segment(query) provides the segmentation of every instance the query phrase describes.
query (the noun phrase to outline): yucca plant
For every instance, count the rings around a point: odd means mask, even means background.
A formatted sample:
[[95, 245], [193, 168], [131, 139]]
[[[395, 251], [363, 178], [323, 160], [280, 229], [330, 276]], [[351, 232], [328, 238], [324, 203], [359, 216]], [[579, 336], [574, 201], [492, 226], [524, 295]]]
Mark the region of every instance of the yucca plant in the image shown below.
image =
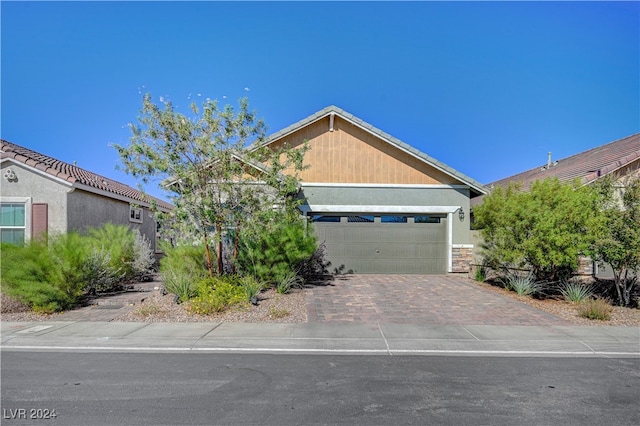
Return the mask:
[[579, 303], [584, 301], [592, 297], [593, 293], [593, 286], [575, 281], [569, 281], [562, 284], [561, 293], [567, 302]]
[[282, 294], [286, 294], [290, 292], [292, 288], [301, 288], [304, 284], [303, 278], [298, 275], [295, 271], [289, 271], [279, 279], [276, 284], [276, 289], [277, 293]]
[[505, 278], [503, 279], [504, 287], [510, 290], [515, 292], [519, 295], [523, 295], [525, 296], [532, 295], [536, 293], [540, 290], [540, 285], [536, 282], [534, 277], [531, 272], [526, 275], [512, 272], [508, 272]]

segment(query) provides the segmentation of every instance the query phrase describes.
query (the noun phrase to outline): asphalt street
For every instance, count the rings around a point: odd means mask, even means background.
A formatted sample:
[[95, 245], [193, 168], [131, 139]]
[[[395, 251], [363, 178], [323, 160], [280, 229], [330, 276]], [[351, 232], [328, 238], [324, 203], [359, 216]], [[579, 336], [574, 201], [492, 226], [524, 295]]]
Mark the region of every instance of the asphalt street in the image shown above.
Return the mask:
[[443, 356], [237, 354], [203, 353], [174, 353], [36, 352], [2, 351], [2, 425], [333, 425], [427, 425], [635, 425], [640, 424], [640, 363], [638, 358], [505, 357]]

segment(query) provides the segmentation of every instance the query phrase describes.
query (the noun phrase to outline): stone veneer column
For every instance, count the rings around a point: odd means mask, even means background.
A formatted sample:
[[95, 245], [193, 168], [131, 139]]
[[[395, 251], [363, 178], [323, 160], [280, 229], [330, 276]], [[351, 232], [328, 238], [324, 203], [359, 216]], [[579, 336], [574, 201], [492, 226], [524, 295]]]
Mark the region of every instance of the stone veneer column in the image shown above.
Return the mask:
[[452, 273], [469, 273], [471, 269], [471, 265], [473, 260], [473, 244], [453, 244], [452, 249]]

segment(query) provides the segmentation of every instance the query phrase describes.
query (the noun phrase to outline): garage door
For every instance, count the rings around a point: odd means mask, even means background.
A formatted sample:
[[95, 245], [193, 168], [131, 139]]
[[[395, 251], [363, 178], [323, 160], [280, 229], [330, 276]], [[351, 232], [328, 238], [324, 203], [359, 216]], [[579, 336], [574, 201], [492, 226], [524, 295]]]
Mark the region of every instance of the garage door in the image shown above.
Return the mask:
[[325, 214], [314, 214], [310, 216], [319, 242], [325, 242], [328, 259], [332, 264], [330, 269], [339, 268], [346, 273], [379, 274], [441, 274], [447, 272], [447, 235], [446, 216], [428, 215], [357, 215], [341, 216]]

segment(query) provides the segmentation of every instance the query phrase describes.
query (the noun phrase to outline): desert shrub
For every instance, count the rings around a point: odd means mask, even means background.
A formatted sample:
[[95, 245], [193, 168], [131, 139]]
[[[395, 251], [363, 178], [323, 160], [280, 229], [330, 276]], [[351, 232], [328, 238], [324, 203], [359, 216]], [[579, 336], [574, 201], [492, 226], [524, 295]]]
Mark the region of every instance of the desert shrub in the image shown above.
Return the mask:
[[165, 255], [160, 262], [160, 274], [166, 290], [171, 293], [177, 295], [180, 301], [184, 302], [195, 296], [197, 282], [207, 276], [208, 272], [205, 261], [205, 248], [201, 245], [182, 245], [173, 247], [167, 244], [162, 247]]
[[483, 282], [485, 281], [487, 276], [487, 272], [486, 267], [482, 265], [478, 265], [475, 269], [475, 280], [479, 282]]
[[483, 263], [495, 269], [504, 267], [531, 268], [535, 277], [540, 281], [558, 281], [569, 276], [576, 269], [578, 256], [592, 253], [593, 244], [597, 237], [597, 215], [593, 213], [599, 210], [600, 197], [591, 187], [580, 185], [579, 182], [564, 183], [555, 178], [534, 182], [526, 192], [519, 184], [512, 184], [506, 188], [496, 187], [483, 201], [480, 205], [474, 207], [475, 227], [480, 230], [484, 242], [482, 246], [484, 258]]
[[257, 304], [257, 299], [259, 294], [262, 290], [264, 286], [260, 281], [251, 276], [244, 276], [239, 279], [239, 284], [244, 291], [246, 300], [254, 304]]
[[137, 229], [134, 234], [133, 247], [133, 258], [131, 262], [131, 266], [134, 277], [134, 279], [141, 279], [153, 270], [156, 260], [150, 241], [139, 232]]
[[88, 294], [92, 295], [97, 293], [113, 291], [118, 288], [124, 276], [119, 270], [115, 269], [112, 264], [109, 252], [101, 248], [92, 248], [83, 265], [83, 275], [85, 279], [84, 291]]
[[302, 277], [298, 275], [295, 271], [288, 271], [285, 275], [278, 279], [276, 285], [276, 289], [277, 293], [282, 294], [286, 294], [290, 292], [292, 288], [300, 288], [304, 285], [304, 281]]
[[75, 285], [65, 282], [63, 267], [46, 244], [41, 241], [33, 241], [22, 246], [17, 246], [3, 243], [0, 249], [2, 260], [1, 264], [2, 291], [26, 305], [31, 309], [40, 312], [49, 313], [65, 309], [73, 305], [76, 301], [76, 292], [70, 291]]
[[577, 303], [582, 302], [589, 298], [593, 296], [593, 286], [575, 281], [566, 281], [562, 284], [560, 292], [567, 301]]
[[508, 271], [503, 279], [504, 287], [507, 289], [515, 292], [519, 295], [533, 295], [540, 290], [540, 285], [535, 280], [534, 276], [530, 273], [525, 275], [520, 273]]
[[242, 287], [231, 282], [223, 277], [216, 277], [202, 279], [197, 283], [196, 290], [197, 295], [189, 301], [189, 310], [194, 313], [200, 315], [207, 315], [218, 312], [222, 312], [232, 306], [246, 302], [246, 296], [245, 291]]
[[279, 319], [284, 318], [291, 315], [291, 312], [285, 308], [279, 308], [272, 306], [270, 306], [268, 311], [269, 313], [269, 317], [275, 319]]
[[90, 228], [87, 233], [91, 246], [99, 250], [102, 249], [108, 252], [110, 259], [110, 266], [121, 273], [123, 281], [130, 281], [139, 279], [148, 274], [155, 262], [155, 258], [149, 241], [136, 230], [135, 231], [124, 225], [116, 225], [108, 223], [99, 228]]
[[32, 240], [21, 246], [2, 244], [2, 275], [3, 291], [24, 303], [31, 309], [44, 312], [51, 312], [66, 309], [76, 304], [84, 295], [117, 289], [124, 280], [137, 277], [138, 271], [147, 267], [151, 252], [150, 245], [145, 249], [145, 240], [140, 236], [136, 244], [136, 234], [127, 227], [108, 224], [101, 228], [90, 229], [87, 235], [82, 235], [76, 232], [49, 236], [48, 243], [43, 240]]
[[240, 238], [241, 242], [237, 260], [241, 270], [246, 274], [251, 275], [264, 282], [271, 284], [277, 283], [291, 271], [299, 268], [300, 264], [311, 257], [317, 249], [316, 239], [314, 235], [306, 229], [300, 220], [287, 220], [280, 222], [270, 223], [258, 229], [251, 229], [247, 232], [241, 233]]
[[601, 320], [609, 320], [611, 317], [612, 307], [606, 300], [602, 299], [587, 299], [578, 305], [578, 314], [582, 317], [590, 319]]

